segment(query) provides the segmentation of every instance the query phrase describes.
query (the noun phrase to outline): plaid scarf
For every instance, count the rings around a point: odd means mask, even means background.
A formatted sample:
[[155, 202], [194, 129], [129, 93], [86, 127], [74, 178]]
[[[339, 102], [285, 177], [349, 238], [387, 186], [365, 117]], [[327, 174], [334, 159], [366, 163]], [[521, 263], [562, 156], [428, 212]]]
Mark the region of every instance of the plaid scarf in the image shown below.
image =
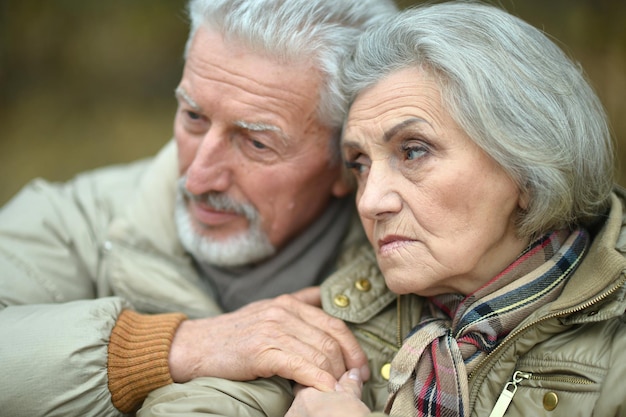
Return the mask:
[[574, 231], [562, 230], [550, 233], [535, 241], [508, 267], [484, 286], [466, 297], [459, 294], [447, 294], [430, 298], [429, 311], [407, 337], [391, 365], [391, 377], [389, 381], [390, 396], [385, 411], [391, 415], [414, 416], [462, 417], [470, 415], [469, 402], [468, 376], [479, 362], [496, 347], [500, 344], [504, 337], [532, 312], [556, 298], [570, 275], [575, 270], [586, 253], [589, 237], [585, 230], [579, 229]]

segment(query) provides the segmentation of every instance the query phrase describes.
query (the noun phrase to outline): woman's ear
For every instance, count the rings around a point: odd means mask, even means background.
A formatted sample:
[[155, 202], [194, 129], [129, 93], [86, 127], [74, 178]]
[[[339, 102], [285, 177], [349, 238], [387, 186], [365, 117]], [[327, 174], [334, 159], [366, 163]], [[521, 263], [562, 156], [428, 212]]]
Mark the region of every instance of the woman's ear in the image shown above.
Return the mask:
[[520, 188], [520, 190], [518, 200], [518, 207], [524, 211], [528, 211], [527, 210], [529, 206], [530, 197], [530, 193], [528, 187], [523, 187], [525, 188]]

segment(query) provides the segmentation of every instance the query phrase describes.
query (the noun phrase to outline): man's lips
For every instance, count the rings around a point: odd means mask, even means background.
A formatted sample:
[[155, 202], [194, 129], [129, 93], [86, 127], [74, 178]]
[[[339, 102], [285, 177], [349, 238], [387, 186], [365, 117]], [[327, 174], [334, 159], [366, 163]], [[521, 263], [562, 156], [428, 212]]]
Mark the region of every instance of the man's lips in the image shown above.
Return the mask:
[[217, 210], [210, 206], [196, 201], [190, 201], [189, 204], [190, 213], [198, 222], [208, 227], [215, 226], [219, 226], [230, 222], [237, 219], [241, 218], [240, 214], [233, 212], [223, 211]]

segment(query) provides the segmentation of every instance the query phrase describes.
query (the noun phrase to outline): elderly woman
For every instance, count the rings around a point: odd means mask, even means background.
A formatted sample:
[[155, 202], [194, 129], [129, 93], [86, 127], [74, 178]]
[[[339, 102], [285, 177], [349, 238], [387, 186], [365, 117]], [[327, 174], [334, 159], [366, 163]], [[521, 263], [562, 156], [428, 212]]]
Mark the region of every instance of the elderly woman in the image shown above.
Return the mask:
[[[358, 183], [357, 208], [388, 288], [399, 295], [397, 322], [384, 321], [381, 326], [402, 329], [407, 307], [420, 317], [408, 334], [397, 334], [402, 343], [391, 364], [387, 413], [402, 416], [626, 416], [626, 300], [626, 233], [623, 227], [625, 192], [612, 185], [612, 144], [603, 107], [577, 67], [543, 33], [494, 6], [452, 2], [409, 9], [363, 37], [346, 70], [346, 85], [352, 100], [343, 136], [343, 154]], [[361, 374], [355, 369], [343, 376], [334, 392], [320, 392], [308, 387], [299, 391], [288, 416], [367, 416], [371, 411], [361, 400]], [[376, 315], [366, 323], [382, 322]]]

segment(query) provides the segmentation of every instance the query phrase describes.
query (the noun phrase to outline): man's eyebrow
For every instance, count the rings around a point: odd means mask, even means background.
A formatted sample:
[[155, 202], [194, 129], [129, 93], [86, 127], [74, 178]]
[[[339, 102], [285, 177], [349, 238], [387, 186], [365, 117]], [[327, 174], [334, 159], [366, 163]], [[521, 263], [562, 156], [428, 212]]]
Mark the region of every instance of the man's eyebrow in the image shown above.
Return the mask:
[[186, 91], [185, 89], [179, 86], [175, 89], [175, 93], [176, 97], [185, 101], [194, 111], [198, 111], [199, 112], [202, 110], [200, 106], [196, 103]]
[[258, 132], [263, 132], [267, 131], [274, 132], [278, 133], [282, 140], [284, 144], [288, 143], [290, 139], [288, 135], [279, 127], [275, 125], [261, 122], [249, 122], [241, 120], [236, 120], [233, 124], [238, 127], [251, 131]]

